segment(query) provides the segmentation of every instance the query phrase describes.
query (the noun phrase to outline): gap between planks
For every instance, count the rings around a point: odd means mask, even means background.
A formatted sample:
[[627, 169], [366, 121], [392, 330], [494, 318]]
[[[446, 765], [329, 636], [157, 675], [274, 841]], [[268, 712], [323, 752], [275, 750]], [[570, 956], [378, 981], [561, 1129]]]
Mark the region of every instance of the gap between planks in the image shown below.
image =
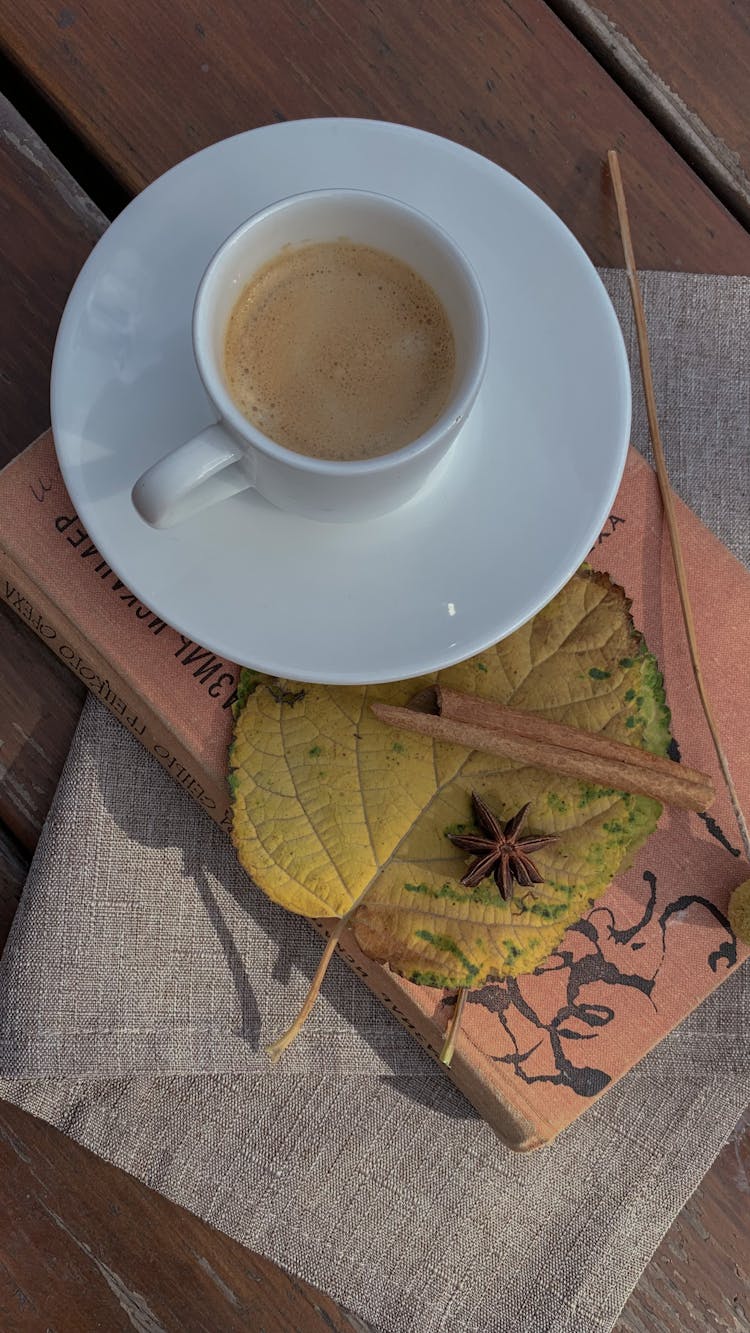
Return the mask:
[[633, 43], [602, 10], [585, 0], [545, 0], [548, 6], [626, 94], [742, 226], [750, 230], [750, 181], [736, 155], [657, 73]]

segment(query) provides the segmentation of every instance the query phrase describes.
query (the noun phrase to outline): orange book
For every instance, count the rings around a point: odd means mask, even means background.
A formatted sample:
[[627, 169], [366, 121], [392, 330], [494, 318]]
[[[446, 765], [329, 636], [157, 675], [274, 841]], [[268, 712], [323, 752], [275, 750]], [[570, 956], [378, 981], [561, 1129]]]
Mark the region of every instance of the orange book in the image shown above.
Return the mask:
[[[589, 559], [627, 589], [636, 623], [662, 666], [672, 718], [675, 757], [712, 776], [718, 796], [709, 813], [695, 815], [665, 808], [657, 830], [631, 867], [566, 935], [551, 957], [531, 975], [483, 986], [470, 994], [449, 1076], [510, 1148], [527, 1151], [552, 1139], [702, 1001], [749, 953], [733, 936], [726, 914], [729, 893], [747, 874], [734, 821], [693, 683], [656, 479], [649, 465], [631, 449], [619, 496]], [[46, 433], [0, 474], [0, 588], [5, 601], [222, 827], [230, 827], [226, 782], [227, 754], [239, 669], [175, 631], [133, 595], [95, 548], [68, 497], [56, 461], [51, 433]], [[750, 715], [750, 575], [689, 510], [677, 505], [709, 692], [743, 803], [750, 803], [750, 752], [740, 720]], [[452, 1009], [444, 993], [404, 981], [362, 955], [349, 935], [340, 950], [346, 961], [425, 1047], [437, 1056]]]

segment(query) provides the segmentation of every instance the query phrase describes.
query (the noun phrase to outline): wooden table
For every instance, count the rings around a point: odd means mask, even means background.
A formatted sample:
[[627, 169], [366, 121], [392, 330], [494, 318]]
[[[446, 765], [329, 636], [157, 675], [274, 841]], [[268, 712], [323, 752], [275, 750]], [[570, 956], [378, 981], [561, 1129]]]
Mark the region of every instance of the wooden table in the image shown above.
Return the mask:
[[[8, 461], [48, 424], [47, 385], [56, 324], [76, 272], [109, 219], [140, 189], [181, 158], [223, 136], [274, 120], [329, 114], [400, 120], [454, 138], [516, 172], [560, 213], [598, 264], [621, 263], [613, 208], [602, 165], [608, 146], [623, 152], [640, 263], [645, 267], [750, 274], [750, 5], [744, 0], [683, 0], [677, 21], [669, 0], [480, 0], [180, 0], [55, 0], [0, 0], [4, 100], [0, 99], [0, 283], [5, 317], [0, 338], [0, 463]], [[325, 1299], [14, 1108], [0, 1105], [0, 1325], [4, 1329], [181, 1328], [351, 1329], [360, 1326]], [[744, 1121], [659, 1248], [620, 1319], [617, 1332], [750, 1330], [749, 1122]], [[4, 938], [80, 711], [83, 690], [19, 622], [0, 613], [0, 937]]]

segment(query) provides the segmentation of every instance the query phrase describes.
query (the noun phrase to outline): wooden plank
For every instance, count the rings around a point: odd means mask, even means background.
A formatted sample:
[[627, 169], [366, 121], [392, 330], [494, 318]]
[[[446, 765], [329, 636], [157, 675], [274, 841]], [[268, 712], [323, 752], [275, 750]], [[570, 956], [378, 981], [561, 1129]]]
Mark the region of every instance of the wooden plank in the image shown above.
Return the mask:
[[161, 1331], [209, 1329], [237, 1333], [263, 1329], [266, 1333], [354, 1333], [364, 1326], [344, 1314], [328, 1297], [203, 1223], [199, 1219], [97, 1157], [51, 1127], [5, 1102], [0, 1104], [0, 1326], [9, 1333], [54, 1329], [55, 1333], [78, 1333], [88, 1329]]
[[750, 226], [750, 7], [735, 0], [685, 0], [676, 8], [672, 0], [555, 0], [547, 0], [550, 5], [717, 194], [746, 226]]
[[559, 211], [598, 263], [620, 264], [621, 256], [610, 195], [602, 164], [608, 147], [622, 150], [642, 266], [732, 273], [750, 271], [750, 237], [542, 0], [437, 0], [429, 6], [356, 0], [227, 0], [186, 0], [180, 5], [139, 0], [110, 0], [105, 23], [92, 0], [72, 0], [64, 9], [49, 0], [0, 0], [0, 26], [7, 52], [124, 184], [136, 191], [187, 154], [231, 133], [276, 119], [330, 115], [378, 117], [408, 122], [459, 140], [514, 171]]
[[616, 1325], [615, 1333], [704, 1333], [708, 1330], [721, 1330], [725, 1333], [749, 1333], [750, 1329], [750, 1151], [750, 1115], [744, 1116], [712, 1168], [673, 1225], [645, 1271]]
[[106, 222], [67, 173], [5, 99], [0, 97], [0, 284], [2, 293], [3, 319], [0, 341], [0, 379], [3, 409], [0, 418], [0, 467], [49, 426], [49, 372], [57, 326], [72, 283]]
[[[5, 99], [0, 98], [0, 275], [4, 318], [0, 327], [0, 379], [3, 411], [0, 417], [0, 464], [6, 463], [49, 423], [49, 369], [57, 326], [69, 290], [80, 267], [107, 223], [73, 180]], [[0, 916], [6, 923], [24, 871], [23, 863], [36, 844], [67, 750], [85, 691], [5, 607], [0, 612], [0, 822], [13, 836], [3, 840], [3, 875], [10, 885]]]
[[28, 858], [11, 837], [0, 828], [0, 953], [4, 945], [13, 920], [28, 869]]

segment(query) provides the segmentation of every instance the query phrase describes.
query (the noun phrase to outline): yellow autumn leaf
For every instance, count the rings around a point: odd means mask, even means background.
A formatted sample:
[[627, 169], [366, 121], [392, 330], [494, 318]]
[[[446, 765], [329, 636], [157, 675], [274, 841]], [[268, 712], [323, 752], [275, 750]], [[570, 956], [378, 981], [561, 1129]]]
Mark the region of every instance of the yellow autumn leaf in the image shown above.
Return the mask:
[[[403, 706], [419, 688], [434, 682], [487, 697], [663, 754], [669, 743], [669, 717], [658, 667], [632, 623], [625, 594], [605, 576], [583, 567], [544, 610], [506, 640], [458, 666], [416, 680], [369, 687], [292, 686], [251, 672], [244, 673], [231, 757], [234, 839], [242, 863], [269, 897], [291, 911], [314, 917], [351, 916], [348, 922], [364, 952], [418, 983], [447, 987], [477, 986], [492, 977], [530, 971], [543, 959], [655, 827], [661, 808], [654, 800], [599, 787], [418, 735], [395, 732], [374, 718], [368, 706], [376, 699]], [[558, 840], [534, 855], [544, 883], [503, 903], [491, 878], [470, 890], [458, 883], [469, 861], [446, 836], [472, 827], [472, 789], [504, 820], [531, 801], [524, 834], [558, 834]]]

